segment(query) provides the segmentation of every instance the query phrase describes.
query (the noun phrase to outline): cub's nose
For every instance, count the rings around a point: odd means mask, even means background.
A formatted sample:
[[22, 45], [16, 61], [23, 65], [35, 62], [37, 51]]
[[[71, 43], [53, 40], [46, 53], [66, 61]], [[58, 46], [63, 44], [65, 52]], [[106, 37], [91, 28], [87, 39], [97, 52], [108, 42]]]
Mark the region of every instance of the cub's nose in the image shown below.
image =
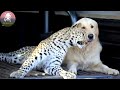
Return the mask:
[[88, 37], [91, 41], [93, 38], [93, 34], [89, 34]]
[[81, 41], [76, 42], [80, 45], [83, 45], [83, 42]]

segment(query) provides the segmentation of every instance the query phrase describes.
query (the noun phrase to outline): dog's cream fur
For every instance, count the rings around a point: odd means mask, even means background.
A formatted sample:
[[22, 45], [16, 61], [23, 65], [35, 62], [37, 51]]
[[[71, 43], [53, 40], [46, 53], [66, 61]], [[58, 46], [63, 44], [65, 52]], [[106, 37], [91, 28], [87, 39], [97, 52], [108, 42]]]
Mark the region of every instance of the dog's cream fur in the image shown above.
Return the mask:
[[[102, 49], [102, 47], [99, 41], [99, 37], [98, 39], [99, 33], [98, 24], [95, 20], [88, 18], [83, 18], [79, 20], [72, 26], [76, 27], [81, 30], [81, 29], [85, 30], [87, 35], [89, 34], [93, 34], [94, 35], [94, 39], [91, 42], [88, 42], [86, 47], [81, 49], [80, 49], [77, 47], [72, 47], [69, 49], [64, 61], [65, 64], [66, 62], [67, 66], [67, 67], [69, 71], [74, 73], [77, 74], [77, 70], [79, 69], [87, 71], [92, 71], [101, 72], [106, 74], [110, 74], [117, 75], [119, 74], [119, 71], [108, 67], [109, 66], [104, 65], [100, 59], [100, 53]], [[89, 41], [89, 37], [88, 40]]]

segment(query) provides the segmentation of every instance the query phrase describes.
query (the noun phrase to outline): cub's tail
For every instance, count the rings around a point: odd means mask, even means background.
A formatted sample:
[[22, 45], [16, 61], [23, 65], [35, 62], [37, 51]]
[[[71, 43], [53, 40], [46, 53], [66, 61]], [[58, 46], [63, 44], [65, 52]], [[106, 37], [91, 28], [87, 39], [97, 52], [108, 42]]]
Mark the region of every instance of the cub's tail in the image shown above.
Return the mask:
[[28, 57], [33, 51], [36, 47], [37, 46], [25, 46], [27, 47], [23, 47], [16, 51], [11, 52], [7, 53], [0, 53], [0, 61], [8, 62], [9, 63], [22, 64]]

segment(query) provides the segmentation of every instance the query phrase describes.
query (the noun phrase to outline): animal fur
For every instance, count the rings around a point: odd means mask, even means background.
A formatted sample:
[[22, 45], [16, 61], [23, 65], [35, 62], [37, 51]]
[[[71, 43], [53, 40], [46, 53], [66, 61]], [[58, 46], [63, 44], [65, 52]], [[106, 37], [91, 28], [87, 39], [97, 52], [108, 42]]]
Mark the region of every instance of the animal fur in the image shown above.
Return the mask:
[[77, 74], [77, 71], [78, 69], [86, 71], [92, 71], [101, 72], [106, 74], [110, 74], [117, 75], [119, 74], [119, 71], [115, 69], [109, 68], [107, 65], [103, 64], [100, 58], [100, 52], [102, 51], [102, 47], [99, 41], [99, 31], [98, 24], [95, 20], [88, 18], [83, 18], [79, 20], [72, 26], [76, 27], [81, 30], [85, 30], [85, 31], [87, 35], [92, 34], [93, 34], [93, 40], [89, 40], [89, 39], [88, 37], [88, 42], [85, 48], [79, 49], [79, 48], [74, 46], [74, 47], [69, 48], [65, 58], [64, 60], [64, 64], [67, 64], [67, 67], [69, 71], [74, 73]]

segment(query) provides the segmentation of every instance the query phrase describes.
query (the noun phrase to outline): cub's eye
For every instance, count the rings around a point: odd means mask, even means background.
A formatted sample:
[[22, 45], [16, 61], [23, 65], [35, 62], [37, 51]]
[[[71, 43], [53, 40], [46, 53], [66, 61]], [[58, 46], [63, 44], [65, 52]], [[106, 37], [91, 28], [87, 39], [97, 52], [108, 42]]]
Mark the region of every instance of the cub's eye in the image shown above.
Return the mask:
[[81, 45], [83, 45], [83, 42], [81, 41], [76, 42]]
[[84, 25], [83, 27], [80, 28], [85, 29]]
[[95, 26], [91, 25], [91, 29], [92, 28]]

